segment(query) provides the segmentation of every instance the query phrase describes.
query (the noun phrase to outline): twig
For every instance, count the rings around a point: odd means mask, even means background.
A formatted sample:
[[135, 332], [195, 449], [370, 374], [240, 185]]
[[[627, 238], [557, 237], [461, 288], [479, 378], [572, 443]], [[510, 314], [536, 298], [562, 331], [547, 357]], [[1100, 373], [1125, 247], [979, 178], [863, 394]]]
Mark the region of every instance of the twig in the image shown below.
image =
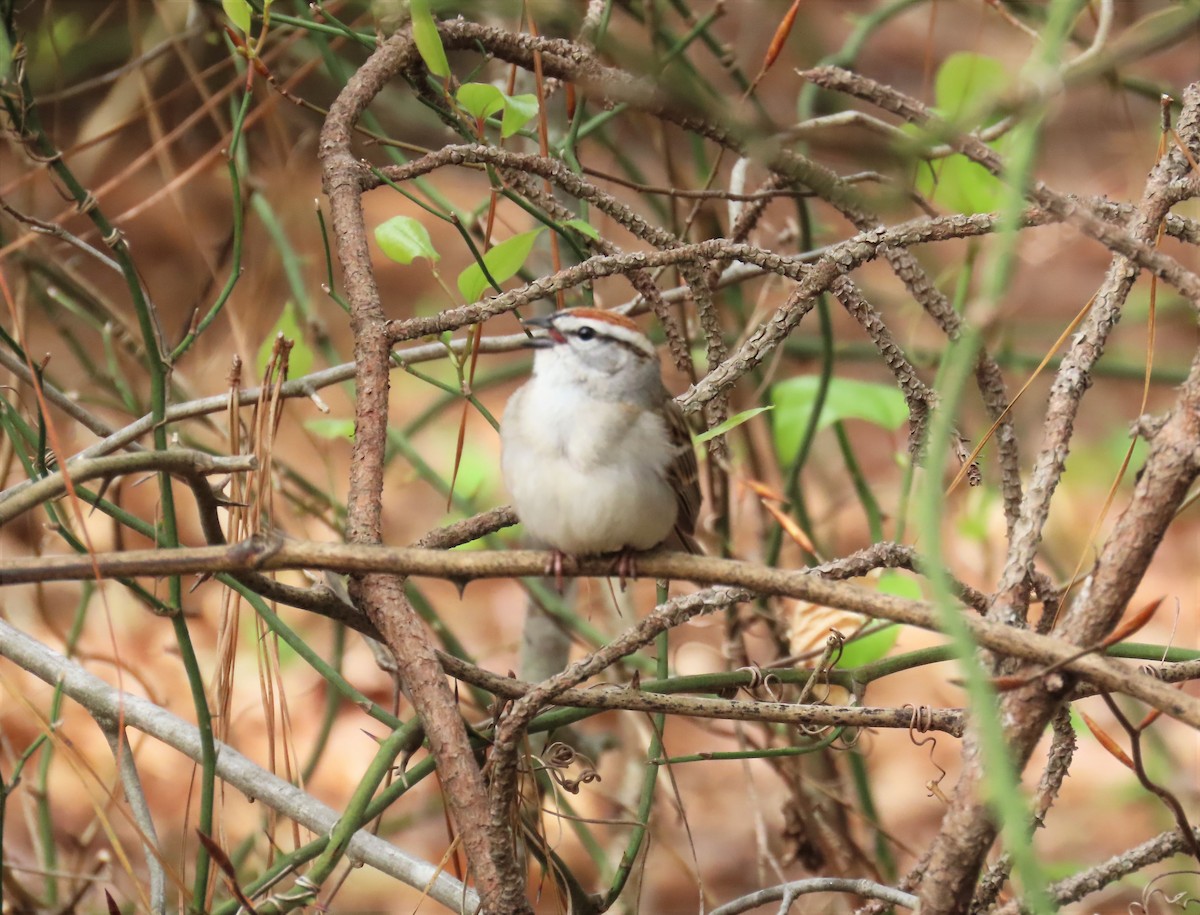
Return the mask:
[[[798, 896], [814, 893], [847, 893], [880, 900], [914, 910], [917, 904], [917, 896], [865, 879], [822, 877], [794, 881], [751, 893], [711, 910], [710, 915], [738, 915], [777, 900], [791, 900]], [[786, 905], [785, 910], [791, 907]]]
[[[181, 476], [200, 485], [207, 485], [202, 478], [207, 475], [246, 472], [257, 469], [257, 459], [251, 455], [223, 457], [192, 450], [179, 449], [164, 452], [148, 451], [90, 459], [71, 464], [70, 476], [73, 483], [79, 484], [89, 480], [150, 471], [163, 471]], [[61, 496], [68, 489], [60, 471], [37, 480], [13, 493], [0, 493], [0, 526], [32, 508]]]
[[[195, 726], [141, 697], [122, 692], [0, 619], [0, 654], [52, 686], [60, 686], [65, 694], [85, 708], [96, 720], [118, 720], [157, 739], [197, 763], [201, 761], [201, 743]], [[250, 761], [233, 747], [219, 744], [215, 773], [250, 799], [261, 802], [317, 834], [328, 834], [340, 818], [339, 812], [318, 801], [310, 795]], [[478, 905], [478, 896], [440, 868], [421, 860], [362, 829], [350, 840], [349, 855], [418, 890], [428, 886], [430, 895], [455, 912], [464, 900], [470, 909]]]
[[[788, 723], [798, 726], [908, 728], [912, 713], [902, 709], [717, 699], [697, 696], [685, 696], [654, 692], [652, 686], [644, 683], [637, 689], [609, 685], [593, 689], [565, 689], [555, 694], [552, 699], [554, 706], [601, 710], [617, 709], [715, 719]], [[441, 652], [442, 664], [448, 674], [506, 699], [520, 699], [534, 690], [538, 685], [488, 672]], [[929, 720], [929, 728], [961, 737], [965, 722], [963, 713], [957, 709], [933, 710]]]

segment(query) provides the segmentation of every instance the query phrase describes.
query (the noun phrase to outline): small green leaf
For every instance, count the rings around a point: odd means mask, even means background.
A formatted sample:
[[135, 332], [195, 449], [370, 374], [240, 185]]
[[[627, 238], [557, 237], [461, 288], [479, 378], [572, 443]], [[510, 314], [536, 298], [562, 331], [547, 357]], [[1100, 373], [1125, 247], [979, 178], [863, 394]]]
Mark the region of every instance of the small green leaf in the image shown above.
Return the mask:
[[[1013, 75], [996, 59], [974, 53], [956, 53], [947, 58], [938, 71], [935, 88], [936, 110], [951, 124], [964, 131], [978, 130], [997, 120], [996, 102], [1013, 83]], [[980, 165], [956, 154], [937, 160], [920, 163], [915, 174], [917, 191], [943, 208], [965, 213], [992, 212], [1000, 207], [1007, 193], [1003, 183]], [[945, 138], [925, 134], [918, 129], [905, 125], [906, 131], [914, 136], [916, 144], [908, 153], [919, 155]], [[1002, 153], [1008, 139], [1007, 135], [991, 144]]]
[[469, 114], [477, 119], [486, 118], [503, 109], [505, 105], [505, 95], [495, 86], [489, 84], [472, 82], [463, 84], [455, 95], [460, 106]]
[[917, 601], [924, 599], [919, 581], [914, 577], [892, 570], [882, 572], [877, 582], [877, 589], [879, 593], [891, 595]]
[[596, 240], [600, 238], [599, 231], [585, 220], [577, 218], [564, 221], [561, 226], [573, 229], [583, 235]]
[[997, 59], [969, 52], [958, 52], [950, 55], [938, 69], [935, 85], [935, 97], [937, 109], [948, 120], [954, 123], [965, 122], [970, 126], [992, 108], [997, 99], [1008, 89], [1012, 82], [1010, 71]]
[[430, 236], [425, 226], [413, 217], [403, 216], [396, 216], [378, 226], [375, 230], [375, 239], [380, 248], [387, 257], [402, 264], [411, 264], [416, 257], [425, 257], [432, 262], [439, 260], [440, 256], [432, 244]]
[[306, 339], [294, 302], [287, 301], [279, 317], [261, 344], [256, 359], [256, 365], [259, 378], [263, 377], [273, 353], [276, 339], [281, 335], [293, 343], [288, 360], [288, 377], [294, 378], [311, 373], [314, 360], [313, 352]]
[[321, 438], [330, 440], [339, 439], [353, 439], [355, 430], [355, 420], [348, 418], [321, 417], [305, 421], [303, 425], [306, 430]]
[[756, 416], [773, 408], [773, 406], [765, 406], [750, 409], [740, 412], [694, 438], [695, 443], [703, 443], [720, 435], [725, 434]]
[[[496, 283], [502, 283], [516, 274], [524, 264], [538, 236], [543, 232], [545, 228], [539, 228], [512, 237], [494, 246], [483, 255], [483, 260]], [[477, 301], [488, 286], [488, 282], [479, 264], [474, 263], [461, 272], [457, 280], [458, 289], [468, 303]]]
[[862, 637], [846, 643], [836, 666], [842, 669], [850, 669], [874, 662], [886, 656], [897, 640], [901, 627], [895, 623], [877, 629]]
[[[966, 541], [982, 545], [989, 543], [994, 531], [995, 510], [998, 492], [987, 485], [970, 489], [961, 506], [962, 511], [956, 511], [957, 521], [955, 526], [956, 530]], [[1070, 470], [1074, 475], [1074, 469], [1068, 464]], [[1106, 469], [1111, 469], [1111, 465], [1105, 464]], [[1073, 458], [1080, 452], [1073, 452]]]
[[524, 125], [537, 115], [538, 109], [538, 101], [535, 95], [528, 94], [506, 97], [501, 128], [501, 138], [507, 138], [518, 132]]
[[999, 209], [1007, 191], [1003, 182], [977, 163], [957, 154], [929, 163], [922, 163], [918, 169], [915, 183], [918, 192], [946, 209], [962, 213], [988, 213]]
[[[894, 646], [902, 629], [897, 623], [876, 630], [863, 638], [849, 642], [845, 647], [836, 667], [847, 669], [858, 667], [882, 659]], [[877, 584], [877, 591], [918, 601], [922, 596], [919, 583], [911, 577], [892, 571], [886, 571], [879, 577]]]
[[249, 35], [251, 28], [252, 9], [247, 0], [222, 0], [222, 6], [225, 13], [235, 26], [245, 35]]
[[[824, 428], [839, 420], [861, 419], [888, 430], [896, 430], [908, 419], [908, 411], [902, 393], [893, 386], [842, 378], [832, 378], [826, 394], [818, 428]], [[772, 387], [772, 399], [777, 409], [773, 417], [777, 449], [781, 459], [786, 463], [795, 459], [815, 402], [820, 380], [817, 376], [804, 376], [785, 380]]]
[[434, 75], [447, 80], [450, 75], [450, 68], [436, 23], [430, 10], [428, 0], [411, 0], [412, 28], [414, 40], [420, 55], [428, 70]]

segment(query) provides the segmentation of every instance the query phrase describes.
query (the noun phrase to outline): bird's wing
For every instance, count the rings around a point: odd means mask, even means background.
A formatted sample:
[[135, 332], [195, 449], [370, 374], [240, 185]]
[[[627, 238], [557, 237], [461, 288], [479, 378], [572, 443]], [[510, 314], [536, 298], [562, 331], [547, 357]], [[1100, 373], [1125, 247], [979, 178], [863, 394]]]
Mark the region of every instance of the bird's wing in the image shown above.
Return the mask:
[[677, 514], [675, 532], [683, 548], [692, 553], [701, 552], [693, 536], [696, 528], [701, 501], [701, 492], [699, 484], [699, 471], [688, 425], [684, 413], [674, 399], [668, 398], [664, 412], [674, 452], [674, 456], [667, 470], [667, 478], [676, 496], [677, 504]]

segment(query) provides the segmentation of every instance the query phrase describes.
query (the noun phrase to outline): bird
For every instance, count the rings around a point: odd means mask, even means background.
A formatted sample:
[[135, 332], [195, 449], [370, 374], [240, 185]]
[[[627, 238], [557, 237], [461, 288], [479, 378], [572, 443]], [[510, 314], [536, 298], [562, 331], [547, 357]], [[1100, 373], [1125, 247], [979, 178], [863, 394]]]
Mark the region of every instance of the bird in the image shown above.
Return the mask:
[[535, 350], [532, 377], [509, 398], [501, 422], [501, 471], [518, 516], [533, 544], [548, 548], [555, 554], [546, 574], [553, 571], [561, 591], [563, 558], [617, 553], [620, 579], [636, 576], [633, 554], [660, 546], [700, 553], [694, 534], [701, 500], [696, 459], [684, 414], [663, 383], [660, 361], [652, 343], [631, 319], [615, 312], [588, 307], [574, 307], [522, 322], [543, 332], [527, 342]]

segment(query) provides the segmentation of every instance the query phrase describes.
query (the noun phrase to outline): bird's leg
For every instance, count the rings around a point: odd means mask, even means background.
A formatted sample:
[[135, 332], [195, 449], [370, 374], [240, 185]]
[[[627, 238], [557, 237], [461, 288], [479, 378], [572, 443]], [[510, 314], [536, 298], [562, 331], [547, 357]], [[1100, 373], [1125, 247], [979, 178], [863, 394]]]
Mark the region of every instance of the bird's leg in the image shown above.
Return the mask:
[[621, 551], [618, 555], [616, 562], [616, 571], [618, 575], [620, 588], [623, 592], [626, 588], [626, 582], [627, 578], [637, 578], [636, 560], [635, 559], [637, 551], [628, 548]]
[[551, 558], [545, 567], [544, 574], [548, 577], [553, 573], [556, 589], [560, 596], [564, 594], [564, 587], [563, 564], [565, 554], [561, 550], [553, 549]]

